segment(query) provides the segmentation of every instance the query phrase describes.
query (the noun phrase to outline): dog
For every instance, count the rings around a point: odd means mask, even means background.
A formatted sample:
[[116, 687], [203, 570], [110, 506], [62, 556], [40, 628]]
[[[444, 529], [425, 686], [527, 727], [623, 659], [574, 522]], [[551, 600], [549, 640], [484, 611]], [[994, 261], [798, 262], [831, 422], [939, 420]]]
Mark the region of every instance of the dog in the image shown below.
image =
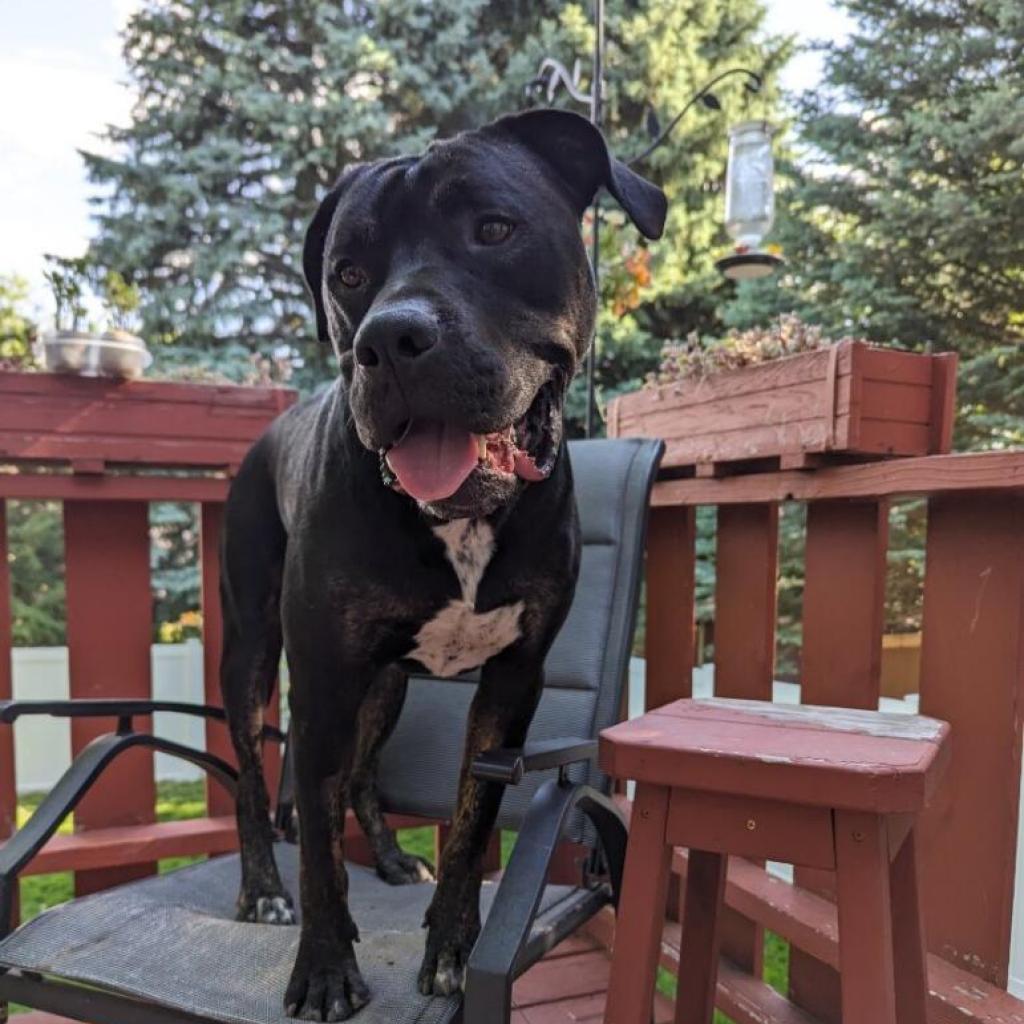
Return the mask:
[[600, 187], [606, 187], [645, 237], [660, 237], [667, 209], [663, 192], [610, 155], [601, 133], [582, 117], [555, 109], [523, 112], [431, 145], [423, 154], [349, 166], [316, 211], [304, 241], [303, 268], [315, 308], [318, 337], [334, 346], [341, 372], [331, 388], [281, 415], [247, 454], [230, 488], [222, 543], [223, 695], [239, 767], [237, 810], [242, 872], [238, 917], [269, 924], [295, 922], [293, 904], [278, 874], [260, 752], [263, 707], [271, 697], [283, 643], [289, 665], [294, 777], [300, 845], [302, 920], [298, 953], [284, 999], [286, 1014], [308, 1020], [345, 1021], [371, 998], [352, 951], [358, 932], [347, 905], [343, 842], [346, 807], [352, 807], [373, 849], [379, 875], [395, 885], [433, 878], [431, 865], [402, 851], [381, 813], [374, 781], [379, 754], [401, 710], [409, 671], [451, 676], [480, 667], [481, 678], [470, 710], [455, 813], [425, 923], [429, 930], [417, 987], [424, 994], [449, 995], [459, 988], [477, 934], [483, 856], [501, 801], [502, 787], [474, 780], [468, 766], [485, 749], [522, 745], [542, 691], [544, 659], [568, 611], [576, 579], [580, 545], [571, 473], [563, 436], [562, 400], [594, 333], [597, 296], [581, 236], [581, 218]]

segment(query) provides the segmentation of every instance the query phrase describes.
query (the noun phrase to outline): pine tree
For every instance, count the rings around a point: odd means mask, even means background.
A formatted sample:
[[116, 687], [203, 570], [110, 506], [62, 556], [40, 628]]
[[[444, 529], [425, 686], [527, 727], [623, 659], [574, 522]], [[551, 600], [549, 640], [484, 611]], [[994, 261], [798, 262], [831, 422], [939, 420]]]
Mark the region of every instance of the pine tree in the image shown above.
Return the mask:
[[1019, 232], [1024, 219], [1024, 6], [1013, 0], [841, 0], [858, 25], [848, 41], [826, 47], [825, 86], [802, 99], [798, 128], [806, 160], [782, 206], [789, 208], [778, 232], [791, 268], [780, 280], [744, 287], [725, 315], [733, 323], [754, 323], [783, 308], [836, 329], [914, 348], [926, 346], [961, 352], [961, 446], [1024, 441], [1024, 251]]
[[11, 621], [14, 646], [49, 646], [63, 644], [65, 636], [65, 597], [63, 529], [60, 503], [47, 501], [7, 501], [7, 521], [12, 610]]
[[199, 530], [197, 520], [197, 506], [184, 503], [161, 502], [150, 504], [150, 567], [154, 604], [153, 626], [155, 640], [165, 640], [181, 632], [179, 625], [190, 615], [197, 622], [201, 621], [200, 584], [198, 566]]
[[[108, 129], [116, 157], [85, 154], [89, 175], [99, 187], [94, 258], [142, 286], [144, 331], [149, 341], [190, 345], [235, 352], [311, 337], [300, 270], [302, 233], [318, 199], [345, 163], [419, 149], [436, 136], [445, 136], [525, 105], [524, 89], [545, 55], [584, 69], [581, 87], [587, 89], [593, 39], [589, 3], [560, 4], [554, 0], [458, 0], [440, 5], [407, 0], [323, 4], [312, 0], [178, 0], [168, 3], [150, 1], [129, 21], [123, 47], [138, 98], [130, 126]], [[724, 240], [719, 229], [728, 119], [774, 114], [774, 74], [789, 52], [782, 40], [758, 44], [764, 0], [726, 0], [714, 5], [691, 0], [611, 0], [608, 5], [608, 133], [614, 148], [626, 157], [647, 145], [643, 126], [650, 110], [666, 122], [710, 76], [738, 62], [769, 74], [766, 95], [751, 100], [736, 80], [721, 86], [722, 115], [696, 109], [643, 168], [664, 185], [674, 203], [666, 236], [648, 256], [608, 203], [604, 239], [607, 305], [605, 378], [636, 378], [655, 361], [658, 339], [714, 319], [715, 244]], [[329, 368], [313, 357], [313, 374]], [[574, 106], [563, 93], [555, 104]]]
[[557, 4], [486, 3], [482, 0], [427, 5], [409, 0], [323, 4], [312, 0], [180, 0], [169, 4], [151, 1], [129, 20], [123, 49], [138, 96], [131, 125], [107, 131], [119, 154], [114, 158], [84, 153], [90, 179], [107, 191], [96, 199], [98, 229], [92, 255], [102, 264], [117, 268], [143, 287], [145, 334], [153, 341], [231, 341], [254, 347], [264, 339], [285, 340], [308, 336], [308, 307], [301, 278], [301, 239], [316, 202], [345, 164], [420, 148], [437, 133], [452, 133], [513, 106], [539, 57], [540, 37], [532, 45], [526, 37]]

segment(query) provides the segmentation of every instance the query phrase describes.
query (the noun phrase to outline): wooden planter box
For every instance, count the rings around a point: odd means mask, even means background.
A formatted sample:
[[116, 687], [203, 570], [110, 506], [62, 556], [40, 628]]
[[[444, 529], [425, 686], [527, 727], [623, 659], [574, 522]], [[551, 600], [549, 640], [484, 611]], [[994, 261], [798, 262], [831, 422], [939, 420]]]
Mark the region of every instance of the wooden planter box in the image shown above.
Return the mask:
[[696, 467], [699, 473], [721, 464], [771, 459], [783, 468], [803, 468], [832, 455], [868, 457], [913, 456], [949, 452], [955, 411], [956, 354], [931, 355], [908, 353], [851, 341], [691, 381], [640, 390], [610, 403], [607, 432], [612, 436], [655, 436], [667, 442], [662, 468]]

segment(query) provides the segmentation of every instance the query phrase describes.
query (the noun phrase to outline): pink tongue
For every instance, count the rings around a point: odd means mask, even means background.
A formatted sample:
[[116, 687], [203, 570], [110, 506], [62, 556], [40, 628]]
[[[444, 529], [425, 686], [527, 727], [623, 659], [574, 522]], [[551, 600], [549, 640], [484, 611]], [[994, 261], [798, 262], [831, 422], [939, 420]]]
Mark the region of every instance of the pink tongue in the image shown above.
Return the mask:
[[475, 467], [478, 460], [478, 441], [471, 432], [443, 422], [426, 420], [414, 421], [403, 439], [388, 451], [387, 460], [405, 491], [420, 501], [433, 501], [449, 498], [456, 492]]

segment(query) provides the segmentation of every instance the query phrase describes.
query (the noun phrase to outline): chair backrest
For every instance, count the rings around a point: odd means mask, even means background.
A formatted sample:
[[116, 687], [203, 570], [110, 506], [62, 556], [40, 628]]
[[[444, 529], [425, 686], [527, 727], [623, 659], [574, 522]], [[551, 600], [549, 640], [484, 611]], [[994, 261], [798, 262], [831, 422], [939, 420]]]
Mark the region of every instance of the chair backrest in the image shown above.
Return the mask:
[[[617, 720], [633, 638], [640, 587], [649, 495], [663, 446], [660, 442], [637, 439], [576, 441], [569, 444], [583, 544], [579, 579], [570, 613], [548, 657], [545, 672], [545, 688], [529, 734], [531, 740], [565, 737], [593, 737]], [[418, 676], [411, 678], [403, 714], [382, 754], [379, 781], [382, 800], [387, 810], [445, 820], [452, 817], [468, 712], [477, 681], [472, 677], [449, 680]], [[535, 790], [550, 773], [540, 773], [507, 790], [497, 827], [516, 829]], [[609, 782], [594, 765], [577, 765], [569, 772], [572, 778], [606, 790]], [[573, 838], [583, 840], [581, 824], [575, 823]]]

